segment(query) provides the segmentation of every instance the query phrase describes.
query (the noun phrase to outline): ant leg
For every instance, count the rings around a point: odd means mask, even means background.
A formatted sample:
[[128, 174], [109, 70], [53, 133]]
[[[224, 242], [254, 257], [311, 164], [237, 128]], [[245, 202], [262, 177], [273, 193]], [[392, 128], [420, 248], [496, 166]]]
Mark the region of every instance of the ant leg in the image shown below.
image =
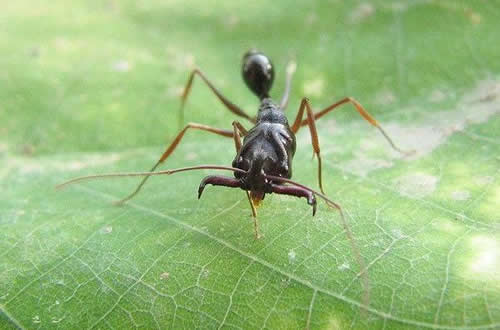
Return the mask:
[[[241, 139], [241, 135], [245, 136], [248, 132], [243, 126], [242, 124], [237, 121], [233, 121], [233, 135], [235, 143], [235, 146], [237, 153], [240, 151], [242, 144]], [[257, 210], [250, 195], [249, 191], [245, 191], [252, 211], [252, 217], [254, 224], [255, 239], [259, 239], [261, 236], [259, 232], [259, 228], [257, 216]]]
[[[149, 172], [154, 172], [159, 165], [163, 162], [171, 155], [178, 145], [188, 129], [196, 129], [204, 131], [209, 132], [229, 138], [233, 137], [233, 132], [229, 130], [225, 130], [212, 127], [200, 124], [192, 123], [188, 123], [178, 134], [174, 140], [164, 152], [161, 157], [157, 162], [152, 168]], [[121, 205], [135, 196], [140, 190], [150, 176], [150, 175], [144, 177], [135, 190], [131, 194], [124, 198], [116, 202], [117, 205]]]
[[[337, 102], [314, 114], [314, 119], [316, 120], [320, 118], [329, 112], [344, 104], [349, 103], [353, 104], [355, 108], [358, 112], [366, 121], [379, 130], [394, 150], [395, 150], [405, 155], [409, 155], [415, 152], [414, 150], [410, 151], [405, 151], [396, 146], [393, 141], [373, 116], [371, 116], [357, 100], [351, 97], [347, 97]], [[306, 119], [300, 122], [300, 126], [304, 126], [308, 124], [309, 119]], [[294, 126], [299, 124], [295, 123], [294, 122]]]
[[247, 190], [246, 193], [252, 212], [252, 218], [254, 223], [254, 227], [255, 239], [260, 239], [261, 237], [259, 229], [258, 221], [257, 216], [257, 210], [255, 205], [252, 200], [249, 192]]
[[222, 103], [226, 106], [226, 108], [235, 114], [241, 117], [248, 119], [250, 122], [255, 123], [256, 121], [253, 117], [249, 116], [246, 112], [236, 105], [230, 101], [218, 91], [215, 87], [205, 76], [199, 69], [194, 69], [191, 73], [189, 77], [181, 97], [180, 116], [180, 121], [182, 126], [184, 118], [184, 106], [191, 89], [194, 78], [195, 75], [199, 75], [201, 78]]
[[296, 69], [296, 64], [294, 61], [290, 61], [287, 65], [286, 70], [286, 75], [285, 90], [280, 102], [280, 109], [285, 110], [288, 104], [289, 94], [290, 94], [291, 86], [292, 79]]
[[249, 132], [244, 128], [242, 124], [237, 121], [233, 121], [232, 125], [233, 127], [233, 134], [235, 145], [236, 152], [238, 153], [242, 147], [241, 136], [246, 136]]
[[[298, 113], [294, 122], [291, 128], [291, 130], [295, 133], [301, 128], [301, 123], [305, 122], [308, 124], [311, 137], [312, 141], [313, 151], [316, 156], [318, 160], [318, 180], [320, 189], [323, 194], [325, 194], [322, 183], [322, 163], [321, 159], [320, 152], [319, 140], [316, 127], [314, 115], [307, 98], [303, 98], [300, 105]], [[303, 121], [302, 119], [304, 111], [306, 109], [307, 119]]]

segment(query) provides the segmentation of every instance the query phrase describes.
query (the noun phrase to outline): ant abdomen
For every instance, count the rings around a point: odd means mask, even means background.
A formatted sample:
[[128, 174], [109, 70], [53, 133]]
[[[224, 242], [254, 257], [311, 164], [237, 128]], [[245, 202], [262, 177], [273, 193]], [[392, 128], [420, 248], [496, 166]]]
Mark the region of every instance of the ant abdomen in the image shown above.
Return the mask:
[[269, 92], [272, 86], [274, 78], [274, 71], [273, 66], [269, 58], [265, 55], [255, 50], [250, 50], [243, 56], [242, 71], [243, 78], [246, 84], [252, 91], [255, 94], [261, 99], [269, 97]]

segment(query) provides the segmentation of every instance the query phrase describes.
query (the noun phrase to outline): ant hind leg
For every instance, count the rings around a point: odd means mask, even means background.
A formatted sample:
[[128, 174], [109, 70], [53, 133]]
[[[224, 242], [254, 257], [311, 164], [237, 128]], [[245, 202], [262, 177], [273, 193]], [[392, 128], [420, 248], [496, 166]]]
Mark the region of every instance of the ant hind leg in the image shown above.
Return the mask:
[[227, 109], [236, 115], [245, 118], [251, 122], [255, 124], [255, 119], [249, 115], [243, 110], [241, 108], [230, 101], [208, 80], [201, 70], [195, 68], [190, 74], [182, 95], [181, 98], [181, 104], [179, 112], [180, 112], [179, 116], [180, 126], [182, 126], [184, 119], [184, 106], [187, 99], [191, 90], [192, 85], [195, 75], [198, 75], [206, 84], [210, 89], [225, 106]]

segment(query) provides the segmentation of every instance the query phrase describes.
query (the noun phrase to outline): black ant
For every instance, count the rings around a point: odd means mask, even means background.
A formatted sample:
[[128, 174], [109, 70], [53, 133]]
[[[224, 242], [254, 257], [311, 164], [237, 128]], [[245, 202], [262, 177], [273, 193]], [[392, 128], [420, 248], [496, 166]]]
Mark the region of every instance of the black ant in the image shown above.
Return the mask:
[[[254, 126], [248, 131], [239, 121], [232, 121], [233, 130], [221, 129], [195, 123], [188, 123], [178, 134], [149, 172], [135, 173], [117, 173], [86, 176], [73, 179], [57, 186], [59, 188], [78, 181], [95, 178], [133, 176], [145, 176], [131, 194], [116, 203], [122, 204], [134, 197], [151, 175], [168, 175], [185, 171], [210, 169], [232, 171], [235, 177], [213, 175], [207, 176], [201, 181], [198, 191], [198, 198], [200, 198], [207, 184], [243, 189], [246, 193], [251, 206], [254, 223], [255, 239], [260, 238], [256, 209], [267, 194], [273, 193], [307, 198], [308, 204], [312, 206], [313, 216], [316, 212], [316, 196], [321, 197], [329, 206], [338, 210], [342, 220], [342, 224], [352, 246], [355, 258], [361, 269], [361, 278], [365, 292], [363, 296], [363, 304], [369, 306], [369, 286], [364, 262], [339, 205], [331, 200], [325, 195], [322, 182], [322, 167], [319, 142], [315, 121], [341, 105], [351, 103], [364, 119], [379, 130], [395, 150], [404, 154], [408, 154], [397, 147], [376, 120], [353, 97], [346, 97], [314, 114], [307, 98], [302, 99], [298, 113], [291, 127], [284, 112], [287, 106], [291, 87], [292, 78], [296, 66], [294, 62], [288, 63], [285, 90], [279, 105], [270, 98], [269, 94], [274, 78], [274, 70], [270, 59], [262, 53], [252, 50], [244, 54], [242, 69], [243, 78], [247, 86], [261, 100], [257, 117], [252, 117], [221, 94], [199, 69], [195, 69], [191, 73], [181, 98], [180, 117], [182, 122], [184, 106], [192, 86], [195, 75], [199, 76], [226, 107], [231, 112], [250, 121]], [[231, 166], [204, 165], [154, 172], [173, 152], [188, 129], [197, 129], [234, 139], [236, 154]], [[300, 128], [307, 125], [309, 127], [314, 155], [318, 158], [318, 181], [321, 193], [290, 179], [292, 175], [292, 161], [296, 148], [295, 135]], [[303, 119], [305, 110], [307, 118]]]
[[[284, 112], [287, 106], [291, 87], [292, 78], [296, 66], [294, 62], [288, 63], [285, 90], [279, 105], [274, 102], [269, 95], [274, 79], [274, 70], [270, 59], [261, 52], [250, 50], [243, 57], [242, 73], [246, 86], [261, 100], [257, 117], [252, 117], [221, 94], [199, 69], [192, 70], [181, 98], [180, 117], [182, 119], [184, 106], [191, 89], [195, 75], [198, 75], [231, 113], [249, 120], [254, 126], [249, 131], [238, 121], [232, 122], [233, 130], [221, 129], [195, 123], [188, 123], [178, 134], [149, 172], [137, 173], [121, 173], [97, 175], [82, 177], [71, 180], [57, 186], [59, 188], [77, 181], [93, 178], [120, 176], [145, 176], [132, 193], [116, 203], [122, 204], [134, 197], [151, 175], [167, 175], [186, 171], [208, 169], [234, 171], [234, 177], [215, 175], [206, 176], [201, 182], [198, 191], [199, 199], [207, 184], [242, 189], [246, 192], [251, 207], [254, 223], [255, 238], [260, 238], [256, 208], [267, 194], [273, 193], [306, 198], [308, 204], [312, 206], [313, 216], [316, 212], [316, 196], [322, 198], [328, 205], [337, 209], [344, 221], [340, 206], [326, 197], [322, 182], [322, 167], [319, 141], [315, 121], [341, 105], [351, 103], [364, 119], [379, 130], [395, 150], [405, 153], [397, 147], [376, 120], [354, 98], [346, 97], [314, 114], [307, 98], [302, 99], [298, 113], [291, 127]], [[174, 151], [188, 129], [197, 129], [234, 139], [237, 154], [232, 163], [232, 167], [208, 165], [197, 166], [154, 172]], [[296, 142], [295, 135], [300, 128], [307, 125], [309, 127], [313, 150], [318, 160], [318, 180], [321, 193], [291, 180], [292, 174], [292, 160], [296, 150]], [[307, 119], [303, 118], [305, 111]]]

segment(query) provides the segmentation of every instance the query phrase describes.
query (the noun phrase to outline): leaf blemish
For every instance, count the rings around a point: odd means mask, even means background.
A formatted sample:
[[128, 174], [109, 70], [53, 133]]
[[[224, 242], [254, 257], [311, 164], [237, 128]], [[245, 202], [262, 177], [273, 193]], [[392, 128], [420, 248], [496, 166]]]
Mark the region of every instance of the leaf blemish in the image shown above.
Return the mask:
[[389, 105], [395, 102], [397, 98], [393, 91], [391, 90], [385, 89], [378, 92], [375, 97], [375, 103], [379, 105]]
[[445, 100], [447, 96], [442, 90], [437, 89], [433, 91], [429, 97], [429, 101], [434, 103], [438, 103]]
[[294, 263], [296, 259], [296, 254], [294, 250], [290, 250], [288, 254], [288, 257], [289, 263]]
[[437, 219], [437, 221], [433, 223], [433, 226], [437, 228], [435, 229], [441, 230], [447, 233], [456, 233], [460, 231], [461, 227], [457, 222], [451, 221], [449, 220], [451, 219], [443, 218], [439, 218], [441, 219]]
[[53, 323], [57, 323], [61, 322], [64, 318], [60, 318], [52, 317], [51, 322]]
[[490, 184], [494, 182], [494, 177], [492, 176], [482, 176], [477, 178], [476, 179], [476, 183], [479, 185], [486, 185]]
[[310, 26], [316, 22], [317, 22], [318, 18], [318, 16], [315, 12], [311, 12], [307, 14], [305, 18], [305, 26]]
[[130, 63], [126, 60], [125, 60], [122, 59], [117, 61], [112, 64], [112, 70], [118, 72], [126, 72], [130, 71], [131, 67]]
[[470, 198], [470, 192], [465, 190], [461, 191], [456, 191], [452, 192], [451, 197], [453, 199], [458, 201], [462, 201], [466, 200]]
[[[412, 155], [402, 157], [400, 153], [385, 147], [384, 142], [380, 136], [375, 140], [373, 136], [362, 138], [358, 151], [354, 151], [354, 157], [348, 158], [338, 158], [335, 162], [343, 171], [365, 177], [375, 170], [394, 167], [400, 160], [411, 161], [419, 159], [429, 155], [437, 148], [446, 143], [447, 139], [457, 132], [467, 134], [466, 130], [469, 125], [482, 123], [486, 121], [492, 116], [500, 113], [500, 83], [496, 80], [486, 80], [478, 82], [477, 86], [470, 91], [465, 93], [454, 109], [428, 113], [424, 114], [420, 123], [403, 124], [396, 122], [384, 122], [383, 126], [399, 147], [407, 151], [414, 150]], [[337, 125], [331, 127], [325, 123], [321, 123], [332, 132], [331, 138], [338, 136], [342, 137], [351, 132], [365, 131], [366, 123], [358, 120], [348, 125]], [[346, 150], [339, 145], [332, 144], [323, 148], [323, 155], [334, 154], [346, 154]], [[297, 143], [310, 144], [309, 136], [299, 134]], [[408, 109], [410, 113], [421, 109]], [[382, 154], [377, 151], [384, 149]], [[377, 156], [372, 155], [377, 152]]]
[[393, 162], [388, 160], [382, 159], [378, 159], [367, 157], [364, 153], [360, 152], [356, 152], [357, 158], [351, 160], [341, 165], [345, 168], [350, 170], [349, 171], [362, 177], [366, 177], [369, 173], [377, 169], [386, 168], [391, 168], [394, 164]]
[[100, 234], [107, 234], [111, 233], [113, 229], [112, 226], [108, 225], [108, 226], [103, 227], [100, 232], [102, 233]]
[[1, 142], [0, 145], [0, 153], [4, 153], [8, 151], [8, 149], [9, 149], [7, 144], [3, 142]]
[[376, 10], [373, 4], [367, 2], [359, 4], [356, 8], [355, 7], [352, 11], [349, 16], [349, 23], [354, 24], [360, 23], [375, 14]]
[[415, 173], [413, 174], [405, 175], [397, 178], [392, 181], [393, 185], [396, 190], [402, 195], [413, 199], [417, 199], [422, 198], [431, 194], [435, 191], [438, 181], [439, 181], [437, 177], [428, 174], [422, 173]]
[[396, 239], [400, 239], [402, 238], [409, 237], [403, 233], [401, 229], [398, 229], [396, 228], [391, 230], [392, 234]]
[[240, 17], [234, 14], [230, 14], [228, 17], [224, 17], [224, 19], [222, 22], [226, 27], [227, 29], [231, 31], [240, 23]]
[[328, 329], [336, 330], [341, 329], [345, 328], [344, 327], [344, 325], [337, 319], [333, 317], [328, 320], [327, 330]]
[[[440, 146], [454, 133], [466, 131], [467, 126], [474, 124], [479, 124], [484, 122], [494, 115], [500, 113], [500, 83], [496, 80], [486, 80], [478, 82], [475, 88], [464, 95], [458, 103], [456, 109], [452, 110], [433, 112], [425, 119], [423, 124], [417, 125], [403, 125], [396, 123], [387, 123], [385, 126], [390, 135], [403, 147], [409, 150], [416, 150], [415, 154], [407, 158], [409, 160], [417, 159], [427, 155]], [[436, 98], [435, 92], [433, 92], [430, 98]], [[400, 156], [393, 151], [393, 157]]]
[[198, 154], [194, 152], [189, 152], [185, 155], [184, 159], [188, 161], [190, 160], [194, 160], [198, 159]]
[[350, 269], [350, 267], [349, 263], [346, 262], [342, 263], [342, 264], [338, 266], [338, 270], [342, 271]]
[[496, 239], [482, 235], [473, 237], [470, 241], [470, 245], [473, 251], [475, 252], [469, 266], [469, 270], [474, 274], [494, 274], [500, 272], [498, 261], [500, 257], [500, 248]]

